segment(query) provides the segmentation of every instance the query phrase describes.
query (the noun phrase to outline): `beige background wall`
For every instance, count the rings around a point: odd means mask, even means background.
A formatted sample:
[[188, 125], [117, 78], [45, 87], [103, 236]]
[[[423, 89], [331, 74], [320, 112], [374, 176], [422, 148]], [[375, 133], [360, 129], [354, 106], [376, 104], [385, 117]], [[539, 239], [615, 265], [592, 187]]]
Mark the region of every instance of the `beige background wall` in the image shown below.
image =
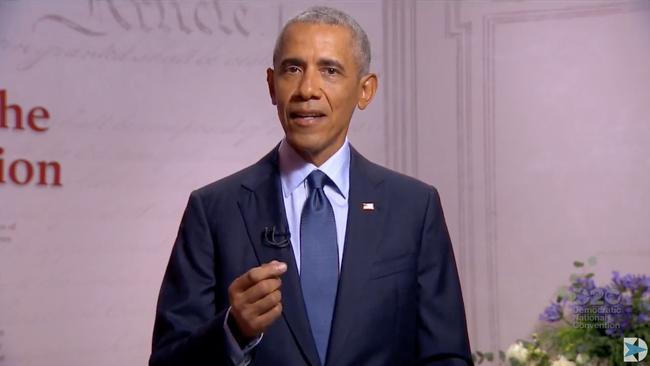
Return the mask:
[[608, 282], [612, 269], [639, 273], [648, 272], [650, 225], [650, 103], [650, 3], [646, 1], [488, 1], [454, 2], [423, 1], [415, 3], [416, 10], [417, 120], [417, 176], [427, 181], [436, 182], [443, 192], [461, 269], [474, 349], [497, 349], [529, 334], [540, 312], [552, 299], [559, 286], [567, 283], [572, 261], [597, 256], [597, 282]]
[[[5, 172], [16, 159], [60, 162], [63, 187], [0, 184], [0, 365], [133, 365], [146, 363], [157, 290], [189, 191], [253, 163], [283, 136], [263, 82], [277, 31], [284, 20], [313, 2], [281, 1], [84, 1], [0, 0], [0, 90], [7, 90], [9, 104], [19, 104], [25, 113], [37, 105], [49, 110], [48, 132], [39, 133], [0, 128], [0, 144]], [[612, 269], [643, 273], [649, 260], [650, 170], [650, 3], [646, 1], [324, 1], [352, 13], [367, 30], [373, 46], [373, 67], [380, 77], [380, 92], [370, 109], [354, 116], [351, 143], [372, 160], [423, 179], [440, 188], [461, 274], [473, 347], [484, 350], [502, 348], [531, 331], [539, 313], [568, 276], [572, 260], [598, 256], [597, 279], [604, 282]]]

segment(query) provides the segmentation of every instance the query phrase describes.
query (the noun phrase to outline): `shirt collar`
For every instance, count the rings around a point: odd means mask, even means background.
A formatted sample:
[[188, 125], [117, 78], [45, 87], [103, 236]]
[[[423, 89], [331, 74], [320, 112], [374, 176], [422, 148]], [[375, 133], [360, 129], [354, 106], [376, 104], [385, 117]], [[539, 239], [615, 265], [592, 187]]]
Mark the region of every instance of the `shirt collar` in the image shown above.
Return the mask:
[[335, 190], [345, 198], [347, 198], [349, 191], [349, 181], [350, 151], [349, 142], [347, 136], [342, 146], [324, 163], [319, 167], [304, 160], [284, 138], [281, 142], [278, 150], [279, 156], [279, 164], [284, 198], [289, 197], [298, 186], [305, 181], [306, 177], [314, 170], [320, 170], [326, 174], [335, 185]]

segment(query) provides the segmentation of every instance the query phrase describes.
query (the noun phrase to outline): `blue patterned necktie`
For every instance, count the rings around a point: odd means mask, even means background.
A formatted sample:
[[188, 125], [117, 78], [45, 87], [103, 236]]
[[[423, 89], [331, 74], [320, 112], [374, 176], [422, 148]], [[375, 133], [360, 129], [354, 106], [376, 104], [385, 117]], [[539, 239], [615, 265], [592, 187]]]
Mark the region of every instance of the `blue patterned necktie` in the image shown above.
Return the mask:
[[324, 193], [323, 188], [328, 178], [322, 171], [314, 170], [307, 178], [309, 194], [302, 211], [300, 227], [301, 233], [301, 261], [300, 278], [303, 295], [312, 332], [322, 364], [325, 362], [338, 283], [338, 254], [337, 235], [334, 212], [331, 204]]

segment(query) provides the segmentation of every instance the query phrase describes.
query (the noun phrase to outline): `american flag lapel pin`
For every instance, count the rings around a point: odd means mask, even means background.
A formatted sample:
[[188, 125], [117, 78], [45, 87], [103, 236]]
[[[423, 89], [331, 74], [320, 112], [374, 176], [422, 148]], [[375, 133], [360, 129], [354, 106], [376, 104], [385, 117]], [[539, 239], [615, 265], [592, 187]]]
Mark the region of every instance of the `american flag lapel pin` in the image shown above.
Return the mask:
[[374, 203], [370, 202], [365, 202], [363, 203], [362, 204], [362, 210], [365, 211], [373, 211], [375, 210], [375, 206]]

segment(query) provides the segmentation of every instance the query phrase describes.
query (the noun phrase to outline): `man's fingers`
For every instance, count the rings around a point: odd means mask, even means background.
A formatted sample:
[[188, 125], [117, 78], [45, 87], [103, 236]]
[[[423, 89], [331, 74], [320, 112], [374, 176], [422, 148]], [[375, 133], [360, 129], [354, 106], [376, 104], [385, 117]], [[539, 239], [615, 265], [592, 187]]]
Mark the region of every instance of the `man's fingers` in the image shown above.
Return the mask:
[[286, 271], [287, 267], [285, 263], [274, 260], [261, 266], [252, 269], [247, 272], [245, 276], [249, 283], [252, 285], [269, 278], [278, 277]]
[[[282, 309], [281, 301], [282, 297], [280, 289], [281, 285], [281, 281], [279, 277], [273, 277], [264, 279], [250, 287], [244, 292], [234, 290], [232, 284], [229, 292], [232, 314], [239, 332], [245, 337], [252, 338], [262, 332], [274, 321], [281, 315]], [[238, 278], [244, 281], [247, 275]]]
[[235, 280], [232, 285], [234, 290], [238, 292], [242, 292], [255, 285], [259, 282], [269, 278], [278, 277], [287, 271], [287, 266], [285, 263], [274, 260], [261, 266], [253, 268]]
[[268, 294], [254, 303], [252, 305], [254, 313], [258, 315], [262, 315], [271, 310], [276, 306], [281, 303], [282, 298], [280, 290], [276, 290]]
[[252, 321], [270, 311], [279, 304], [281, 304], [282, 297], [279, 289], [254, 302], [243, 308], [241, 313], [243, 317]]
[[266, 279], [260, 282], [249, 288], [243, 293], [243, 297], [247, 303], [253, 303], [263, 298], [277, 290], [281, 287], [281, 278], [272, 278], [270, 279]]
[[276, 305], [263, 314], [260, 315], [253, 320], [252, 324], [255, 328], [260, 329], [266, 329], [270, 325], [281, 315], [283, 307], [281, 303], [277, 303]]

